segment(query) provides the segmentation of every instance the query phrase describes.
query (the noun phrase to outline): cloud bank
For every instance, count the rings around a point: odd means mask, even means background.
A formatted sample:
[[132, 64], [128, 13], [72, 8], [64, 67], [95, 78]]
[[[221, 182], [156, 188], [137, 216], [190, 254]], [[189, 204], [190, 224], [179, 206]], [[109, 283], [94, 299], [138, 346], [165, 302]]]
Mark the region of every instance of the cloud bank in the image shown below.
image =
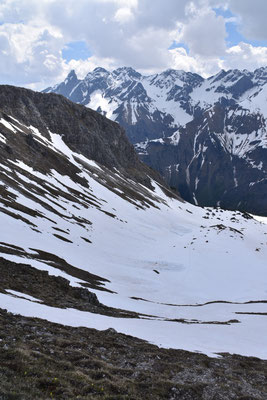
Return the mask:
[[[0, 7], [0, 83], [7, 83], [40, 89], [63, 79], [73, 67], [81, 77], [94, 68], [100, 66], [111, 69], [121, 66], [131, 66], [143, 73], [154, 73], [169, 68], [182, 69], [206, 76], [216, 73], [220, 69], [238, 68], [251, 70], [267, 64], [267, 34], [265, 18], [267, 6], [266, 0], [254, 0], [252, 5], [250, 0], [231, 0], [227, 1], [205, 0], [116, 0], [40, 0], [2, 0]], [[74, 56], [64, 60], [64, 49], [71, 43], [73, 47], [82, 41], [89, 50], [88, 56]], [[234, 40], [235, 36], [241, 38], [235, 45], [228, 46], [229, 39]]]

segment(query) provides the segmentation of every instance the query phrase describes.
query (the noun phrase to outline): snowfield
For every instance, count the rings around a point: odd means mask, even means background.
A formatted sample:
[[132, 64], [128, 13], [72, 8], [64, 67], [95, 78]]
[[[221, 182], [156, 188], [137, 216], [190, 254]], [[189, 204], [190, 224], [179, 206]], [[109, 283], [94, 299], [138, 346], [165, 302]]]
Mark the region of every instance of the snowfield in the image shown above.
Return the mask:
[[[100, 302], [109, 306], [137, 312], [141, 318], [116, 318], [73, 309], [63, 309], [47, 306], [26, 294], [9, 291], [0, 294], [0, 307], [25, 316], [32, 316], [67, 325], [91, 327], [102, 330], [109, 328], [144, 339], [159, 346], [202, 352], [211, 356], [224, 352], [267, 358], [267, 233], [266, 218], [264, 223], [241, 213], [208, 208], [201, 208], [166, 196], [158, 183], [152, 181], [153, 191], [129, 180], [117, 171], [108, 173], [106, 169], [69, 149], [59, 135], [51, 133], [50, 148], [81, 170], [79, 176], [88, 182], [88, 189], [68, 176], [51, 169], [50, 174], [42, 174], [20, 160], [1, 165], [1, 176], [11, 177], [16, 184], [6, 189], [21, 207], [11, 214], [4, 211], [11, 208], [1, 205], [0, 220], [1, 224], [0, 241], [7, 249], [16, 246], [22, 249], [21, 253], [14, 254], [1, 251], [1, 257], [14, 262], [28, 264], [38, 269], [48, 270], [49, 274], [67, 278], [72, 286], [80, 286], [80, 280], [44, 262], [34, 260], [30, 257], [39, 250], [58, 256], [71, 265], [109, 280], [103, 284], [110, 292], [93, 289]], [[125, 188], [131, 185], [146, 198], [147, 202], [131, 198]], [[42, 188], [43, 192], [29, 193], [26, 184]], [[35, 128], [31, 127], [33, 137], [40, 140], [48, 146]], [[10, 134], [21, 134], [9, 122]], [[26, 208], [34, 211], [33, 216], [25, 212]], [[50, 189], [58, 191], [56, 196]]]

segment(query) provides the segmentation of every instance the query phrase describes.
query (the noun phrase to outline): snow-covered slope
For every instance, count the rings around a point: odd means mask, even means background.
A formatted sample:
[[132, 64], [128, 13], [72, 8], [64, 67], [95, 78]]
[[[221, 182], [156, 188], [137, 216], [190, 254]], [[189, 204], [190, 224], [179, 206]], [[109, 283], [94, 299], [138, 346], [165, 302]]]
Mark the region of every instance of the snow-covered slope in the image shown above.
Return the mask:
[[[82, 150], [74, 150], [58, 120], [54, 132], [47, 126], [34, 126], [25, 116], [25, 108], [13, 110], [12, 116], [2, 112], [0, 126], [1, 139], [0, 180], [1, 262], [9, 260], [19, 267], [20, 263], [67, 278], [72, 286], [79, 287], [89, 286], [103, 304], [121, 310], [138, 313], [130, 317], [85, 311], [75, 308], [60, 308], [43, 303], [31, 292], [12, 287], [1, 288], [0, 307], [15, 313], [42, 318], [67, 325], [94, 327], [98, 329], [110, 328], [145, 339], [160, 346], [200, 351], [210, 355], [220, 352], [230, 352], [267, 358], [266, 318], [267, 288], [267, 226], [246, 214], [194, 206], [168, 194], [167, 188], [149, 174], [149, 169], [139, 170], [139, 176], [120, 166], [113, 168], [90, 159], [85, 146]], [[57, 102], [56, 111], [60, 116], [69, 102], [60, 107], [61, 97], [39, 94], [41, 101]], [[84, 118], [97, 116], [88, 110], [73, 105], [72, 114], [82, 112]], [[33, 115], [37, 112], [33, 105], [33, 97], [25, 93], [19, 100], [25, 104], [31, 102]], [[84, 126], [84, 136], [92, 136], [91, 132]], [[38, 120], [50, 122], [43, 113]], [[105, 119], [99, 116], [98, 124], [105, 125]]]

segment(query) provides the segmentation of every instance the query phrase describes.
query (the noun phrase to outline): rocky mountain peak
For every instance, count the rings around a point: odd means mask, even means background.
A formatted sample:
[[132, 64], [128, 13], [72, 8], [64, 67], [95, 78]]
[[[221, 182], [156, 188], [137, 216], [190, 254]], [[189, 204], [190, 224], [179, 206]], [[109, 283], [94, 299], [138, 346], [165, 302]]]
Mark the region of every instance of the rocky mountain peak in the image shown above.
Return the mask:
[[117, 78], [122, 77], [128, 77], [133, 79], [138, 80], [140, 79], [142, 75], [132, 68], [130, 67], [120, 67], [112, 72]]
[[[96, 67], [98, 68], [95, 68], [91, 74], [91, 75], [100, 77], [105, 77], [111, 73], [109, 72], [105, 69], [101, 67]], [[90, 74], [88, 74], [89, 75], [90, 77]]]
[[71, 70], [67, 76], [67, 78], [65, 80], [66, 83], [73, 79], [77, 81], [78, 80], [75, 70]]

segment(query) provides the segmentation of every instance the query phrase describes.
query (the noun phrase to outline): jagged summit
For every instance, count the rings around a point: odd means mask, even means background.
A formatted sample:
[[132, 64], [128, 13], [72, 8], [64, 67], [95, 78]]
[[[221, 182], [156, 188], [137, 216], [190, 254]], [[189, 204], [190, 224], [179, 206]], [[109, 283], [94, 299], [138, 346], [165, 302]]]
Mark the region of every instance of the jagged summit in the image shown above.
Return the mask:
[[93, 71], [95, 73], [108, 73], [108, 71], [104, 68], [100, 67], [96, 67]]
[[121, 67], [112, 71], [112, 74], [116, 76], [122, 76], [120, 75], [128, 76], [130, 78], [140, 79], [143, 76], [138, 72], [133, 69], [134, 68], [128, 67]]
[[77, 80], [77, 76], [75, 70], [71, 70], [67, 76], [66, 80], [67, 79], [69, 80], [73, 79]]
[[90, 79], [91, 76], [98, 77], [104, 77], [102, 78], [109, 76], [110, 74], [110, 72], [105, 69], [101, 67], [98, 67], [94, 69], [93, 72], [87, 74], [85, 79]]

